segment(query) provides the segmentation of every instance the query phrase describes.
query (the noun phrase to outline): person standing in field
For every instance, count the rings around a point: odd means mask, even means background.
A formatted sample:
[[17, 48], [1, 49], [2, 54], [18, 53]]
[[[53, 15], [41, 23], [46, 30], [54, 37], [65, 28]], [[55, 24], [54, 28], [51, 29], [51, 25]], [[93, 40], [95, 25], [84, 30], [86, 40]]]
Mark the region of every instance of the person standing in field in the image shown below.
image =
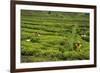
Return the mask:
[[79, 41], [75, 43], [74, 44], [74, 49], [76, 50], [80, 50], [81, 46], [82, 46], [80, 41]]

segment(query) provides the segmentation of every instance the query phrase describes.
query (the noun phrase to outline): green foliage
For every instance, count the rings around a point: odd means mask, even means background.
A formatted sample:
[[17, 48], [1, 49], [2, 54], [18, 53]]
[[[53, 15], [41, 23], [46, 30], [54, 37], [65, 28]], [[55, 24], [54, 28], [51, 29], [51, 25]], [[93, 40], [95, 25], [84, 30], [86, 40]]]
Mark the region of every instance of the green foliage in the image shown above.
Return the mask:
[[[21, 10], [21, 62], [41, 62], [50, 61], [73, 60], [84, 60], [89, 59], [89, 25], [89, 14], [87, 13], [78, 13], [66, 12], [62, 12], [44, 11], [37, 11], [25, 10]], [[79, 48], [75, 47], [74, 43], [77, 43], [80, 42], [81, 47]]]
[[39, 42], [39, 38], [37, 37], [31, 37], [31, 42], [35, 43], [33, 42]]

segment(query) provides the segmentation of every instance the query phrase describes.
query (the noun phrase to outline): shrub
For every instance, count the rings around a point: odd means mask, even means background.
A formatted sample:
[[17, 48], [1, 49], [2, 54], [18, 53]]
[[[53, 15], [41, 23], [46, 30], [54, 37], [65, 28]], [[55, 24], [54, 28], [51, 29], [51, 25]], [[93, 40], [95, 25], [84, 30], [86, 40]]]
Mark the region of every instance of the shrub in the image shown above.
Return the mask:
[[23, 49], [21, 50], [21, 54], [25, 56], [36, 56], [41, 54], [41, 49], [31, 48], [26, 48], [28, 49]]
[[82, 37], [82, 39], [88, 42], [89, 42], [89, 36], [85, 36], [87, 37]]
[[27, 33], [22, 33], [21, 36], [21, 40], [29, 39], [33, 36], [31, 34]]
[[35, 36], [31, 37], [31, 42], [35, 43], [33, 42], [39, 42], [39, 37], [33, 37]]

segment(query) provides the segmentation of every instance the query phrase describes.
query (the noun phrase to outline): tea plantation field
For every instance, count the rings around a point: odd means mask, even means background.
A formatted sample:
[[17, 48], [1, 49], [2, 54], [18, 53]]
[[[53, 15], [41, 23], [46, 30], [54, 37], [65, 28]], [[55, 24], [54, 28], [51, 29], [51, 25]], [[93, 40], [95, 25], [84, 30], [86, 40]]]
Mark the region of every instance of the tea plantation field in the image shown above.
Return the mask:
[[76, 60], [85, 60], [89, 59], [89, 14], [87, 13], [78, 13], [66, 12], [62, 12], [44, 11], [37, 11], [25, 10], [21, 10], [21, 62], [40, 62], [55, 61], [59, 61]]

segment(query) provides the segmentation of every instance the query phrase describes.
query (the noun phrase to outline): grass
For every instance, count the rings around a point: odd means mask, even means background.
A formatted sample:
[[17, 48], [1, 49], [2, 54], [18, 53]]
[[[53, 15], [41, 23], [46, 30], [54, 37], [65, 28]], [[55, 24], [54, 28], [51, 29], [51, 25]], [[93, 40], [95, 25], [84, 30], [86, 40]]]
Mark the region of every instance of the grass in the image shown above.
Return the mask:
[[[54, 61], [59, 61], [76, 60], [85, 60], [89, 59], [89, 14], [87, 13], [82, 13], [62, 12], [44, 11], [37, 11], [25, 10], [21, 10], [21, 62], [37, 62]], [[78, 47], [74, 45], [79, 43], [80, 46], [81, 44], [81, 47]]]

